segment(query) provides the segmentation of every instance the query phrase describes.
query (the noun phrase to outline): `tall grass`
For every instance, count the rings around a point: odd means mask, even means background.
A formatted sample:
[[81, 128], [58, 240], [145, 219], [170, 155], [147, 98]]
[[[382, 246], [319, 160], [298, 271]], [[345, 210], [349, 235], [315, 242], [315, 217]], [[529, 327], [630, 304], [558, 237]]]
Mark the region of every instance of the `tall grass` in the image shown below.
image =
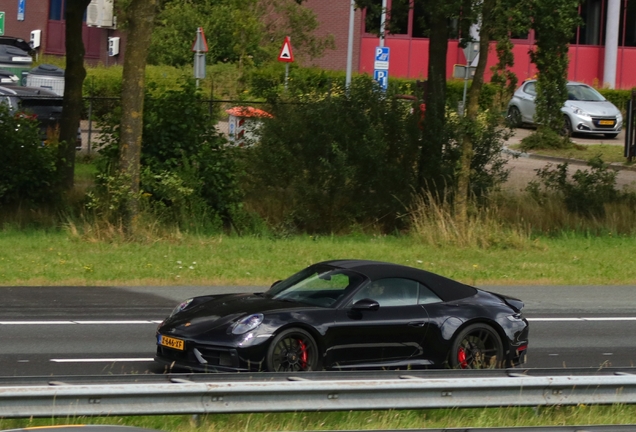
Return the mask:
[[478, 248], [482, 249], [497, 248], [507, 248], [520, 249], [537, 246], [536, 239], [543, 236], [559, 237], [564, 234], [571, 233], [587, 236], [631, 236], [636, 234], [636, 211], [629, 202], [621, 202], [604, 204], [604, 216], [585, 216], [568, 210], [561, 196], [554, 194], [547, 195], [539, 202], [529, 193], [516, 194], [502, 192], [492, 195], [487, 205], [478, 206], [474, 202], [466, 224], [459, 224], [451, 206], [446, 200], [436, 200], [429, 196], [418, 196], [410, 212], [411, 236], [425, 244], [443, 247]]
[[477, 207], [473, 202], [472, 209], [466, 222], [460, 224], [455, 216], [453, 206], [446, 200], [436, 200], [429, 194], [417, 196], [410, 213], [411, 221], [411, 235], [428, 245], [443, 246], [452, 246], [464, 248], [523, 248], [531, 245], [532, 241], [529, 229], [522, 223], [508, 223], [500, 217], [500, 209], [495, 201], [488, 206]]
[[215, 414], [197, 417], [180, 415], [172, 416], [106, 417], [89, 417], [33, 419], [0, 419], [0, 428], [5, 429], [60, 424], [92, 424], [133, 426], [164, 431], [195, 432], [239, 431], [246, 432], [271, 431], [366, 430], [405, 430], [431, 428], [470, 428], [527, 427], [576, 425], [601, 425], [636, 424], [636, 407], [631, 405], [591, 406], [580, 406], [561, 406], [537, 408], [529, 407], [480, 408], [462, 409], [442, 409], [324, 412], [271, 413]]

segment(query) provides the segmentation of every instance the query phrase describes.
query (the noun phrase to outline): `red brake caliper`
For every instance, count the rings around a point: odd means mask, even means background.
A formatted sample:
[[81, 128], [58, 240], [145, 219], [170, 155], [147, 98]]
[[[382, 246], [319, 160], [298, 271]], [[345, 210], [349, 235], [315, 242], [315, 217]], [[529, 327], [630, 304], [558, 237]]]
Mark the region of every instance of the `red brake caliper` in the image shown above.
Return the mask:
[[298, 340], [299, 345], [300, 349], [300, 358], [301, 368], [306, 369], [308, 361], [308, 355], [305, 343], [301, 340]]
[[466, 353], [464, 348], [462, 347], [460, 347], [458, 351], [457, 358], [458, 362], [462, 369], [463, 368], [467, 368], [468, 366], [467, 362], [466, 361]]

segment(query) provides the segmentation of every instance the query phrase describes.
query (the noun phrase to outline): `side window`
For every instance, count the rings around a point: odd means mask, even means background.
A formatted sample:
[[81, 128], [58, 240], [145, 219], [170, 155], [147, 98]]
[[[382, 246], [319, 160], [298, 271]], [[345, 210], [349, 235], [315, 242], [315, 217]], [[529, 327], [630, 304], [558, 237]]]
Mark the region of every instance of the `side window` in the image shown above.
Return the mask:
[[527, 83], [524, 88], [524, 92], [533, 96], [536, 96], [536, 83], [534, 82], [529, 82], [531, 83]]
[[369, 283], [360, 290], [354, 295], [353, 302], [366, 298], [369, 298], [377, 301], [381, 307], [394, 306], [418, 305], [418, 282], [412, 280], [400, 278], [386, 278]]
[[419, 284], [419, 297], [418, 304], [425, 304], [438, 303], [443, 301], [426, 286]]

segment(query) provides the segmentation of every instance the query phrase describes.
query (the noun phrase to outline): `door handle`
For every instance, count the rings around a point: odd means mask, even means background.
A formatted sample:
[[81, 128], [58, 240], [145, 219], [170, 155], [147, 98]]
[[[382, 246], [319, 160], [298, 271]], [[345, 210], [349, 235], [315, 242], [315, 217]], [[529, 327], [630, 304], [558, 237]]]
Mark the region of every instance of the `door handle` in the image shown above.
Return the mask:
[[418, 321], [416, 322], [411, 322], [410, 321], [409, 326], [418, 327], [424, 327], [426, 324], [426, 322]]

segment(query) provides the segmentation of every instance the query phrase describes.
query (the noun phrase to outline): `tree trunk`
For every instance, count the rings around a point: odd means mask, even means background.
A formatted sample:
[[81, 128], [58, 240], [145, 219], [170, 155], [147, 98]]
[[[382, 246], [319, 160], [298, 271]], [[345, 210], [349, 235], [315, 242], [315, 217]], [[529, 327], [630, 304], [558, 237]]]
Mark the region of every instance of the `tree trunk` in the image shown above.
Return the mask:
[[[470, 124], [476, 121], [479, 109], [479, 97], [483, 84], [488, 55], [490, 39], [489, 22], [491, 12], [494, 7], [495, 0], [484, 0], [482, 12], [482, 24], [480, 30], [479, 53], [479, 59], [472, 82], [467, 96], [466, 109], [466, 118]], [[470, 130], [465, 132], [462, 140], [460, 162], [459, 170], [457, 176], [457, 193], [455, 199], [455, 215], [458, 226], [464, 226], [467, 221], [467, 210], [470, 191], [470, 180], [471, 166], [474, 153], [473, 144], [473, 138]]]
[[129, 184], [129, 192], [123, 219], [124, 230], [128, 236], [132, 236], [136, 230], [136, 225], [139, 209], [139, 196], [141, 144], [143, 127], [143, 117], [145, 73], [148, 51], [150, 44], [157, 4], [157, 0], [131, 0], [128, 12], [126, 48], [123, 71], [122, 92], [121, 102], [122, 106], [122, 117], [120, 125], [120, 152], [119, 167], [121, 173]]
[[420, 156], [418, 172], [418, 189], [427, 189], [435, 195], [444, 189], [445, 184], [444, 173], [442, 161], [444, 137], [446, 94], [446, 62], [449, 32], [448, 20], [445, 14], [442, 0], [435, 0], [431, 6], [431, 30], [429, 46], [429, 59], [427, 83], [425, 97], [426, 111], [424, 123], [423, 144]]
[[66, 52], [66, 65], [64, 83], [63, 110], [60, 125], [57, 169], [60, 174], [60, 184], [61, 190], [69, 190], [73, 188], [74, 182], [74, 169], [77, 133], [80, 126], [80, 121], [83, 104], [82, 93], [83, 83], [86, 76], [86, 71], [84, 67], [84, 58], [85, 50], [82, 38], [82, 31], [83, 17], [90, 0], [77, 0], [67, 3], [66, 14], [65, 42]]

